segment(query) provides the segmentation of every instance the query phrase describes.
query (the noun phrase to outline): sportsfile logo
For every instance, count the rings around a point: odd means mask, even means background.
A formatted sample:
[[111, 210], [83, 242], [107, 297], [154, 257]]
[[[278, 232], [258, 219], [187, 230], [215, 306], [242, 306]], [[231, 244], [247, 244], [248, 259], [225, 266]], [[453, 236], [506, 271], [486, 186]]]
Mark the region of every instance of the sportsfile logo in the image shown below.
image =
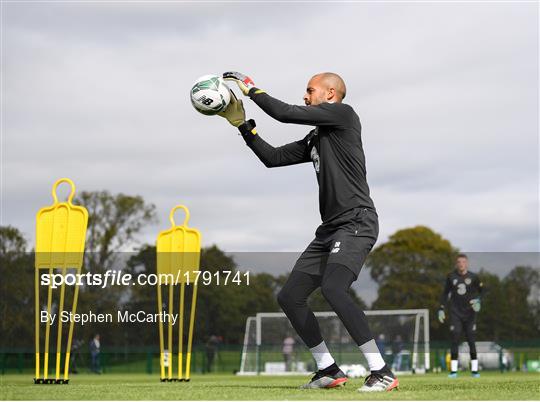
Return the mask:
[[250, 286], [250, 271], [244, 271], [220, 270], [216, 272], [196, 270], [177, 271], [176, 274], [140, 274], [134, 277], [131, 273], [125, 273], [120, 270], [107, 270], [103, 273], [69, 273], [65, 274], [57, 273], [43, 273], [40, 277], [40, 286], [50, 286], [53, 290], [63, 285], [72, 286], [93, 286], [104, 288], [111, 286], [149, 286], [168, 284], [177, 284], [184, 283], [188, 286], [190, 283], [201, 284], [205, 286], [217, 285], [217, 286], [230, 284], [239, 286], [243, 284]]

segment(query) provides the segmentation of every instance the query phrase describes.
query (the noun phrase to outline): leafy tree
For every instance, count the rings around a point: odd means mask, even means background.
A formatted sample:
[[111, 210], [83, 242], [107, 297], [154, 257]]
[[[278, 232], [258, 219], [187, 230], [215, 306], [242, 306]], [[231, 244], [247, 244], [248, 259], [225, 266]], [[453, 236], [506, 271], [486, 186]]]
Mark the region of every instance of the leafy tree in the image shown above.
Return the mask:
[[118, 252], [135, 240], [135, 236], [145, 224], [156, 222], [155, 205], [146, 203], [141, 196], [131, 196], [120, 193], [112, 196], [108, 191], [90, 192], [83, 191], [75, 199], [75, 203], [85, 206], [89, 213], [86, 247], [87, 252], [86, 259], [87, 269], [99, 272], [112, 263], [114, 253]]
[[535, 315], [534, 305], [539, 302], [529, 298], [535, 288], [539, 286], [540, 280], [540, 275], [537, 269], [529, 267], [517, 266], [506, 276], [502, 282], [504, 293], [504, 297], [507, 314], [505, 325], [505, 340], [519, 340], [536, 339], [540, 338], [540, 333]]
[[381, 285], [395, 274], [402, 273], [418, 277], [431, 278], [433, 272], [445, 272], [451, 267], [457, 253], [449, 241], [425, 226], [416, 226], [416, 227], [399, 230], [390, 237], [388, 241], [375, 248], [368, 258], [368, 264], [372, 278]]
[[[153, 313], [157, 312], [157, 296], [156, 286], [144, 285], [137, 285], [127, 287], [122, 295], [123, 301], [119, 307], [123, 311], [137, 312], [138, 311], [144, 311], [148, 313]], [[156, 246], [144, 245], [137, 252], [130, 255], [123, 269], [123, 274], [131, 274], [134, 282], [139, 284], [139, 277], [156, 273]], [[126, 342], [131, 346], [142, 346], [157, 345], [156, 341], [157, 331], [157, 324], [152, 328], [146, 323], [131, 323], [129, 324], [122, 324], [122, 334], [121, 340]]]
[[478, 274], [483, 284], [482, 301], [482, 310], [477, 316], [477, 340], [505, 340], [505, 327], [512, 318], [508, 313], [507, 305], [505, 299], [505, 293], [502, 282], [498, 276], [488, 272], [483, 268]]
[[[373, 304], [373, 309], [427, 308], [433, 312], [438, 309], [440, 297], [445, 278], [452, 267], [457, 251], [449, 241], [425, 226], [417, 226], [412, 228], [402, 229], [391, 235], [388, 241], [375, 248], [368, 258], [367, 263], [372, 277], [379, 285], [378, 297]], [[432, 334], [434, 338], [443, 336], [443, 329], [441, 325], [436, 319], [435, 314], [430, 314]]]
[[26, 251], [27, 246], [27, 242], [22, 233], [16, 228], [8, 225], [9, 226], [0, 226], [0, 256], [7, 259], [10, 258], [18, 258], [22, 256]]
[[25, 347], [31, 346], [34, 332], [34, 266], [31, 254], [27, 252], [27, 242], [23, 235], [17, 228], [10, 226], [0, 226], [0, 323], [1, 343], [2, 347], [12, 346]]
[[[86, 207], [89, 213], [86, 244], [85, 261], [83, 271], [102, 274], [108, 269], [124, 269], [126, 260], [129, 256], [128, 253], [122, 253], [126, 247], [134, 243], [136, 236], [145, 224], [156, 222], [155, 208], [154, 204], [147, 204], [141, 196], [133, 196], [122, 194], [112, 194], [107, 191], [100, 191], [92, 192], [82, 191], [75, 199], [74, 203]], [[85, 286], [80, 289], [78, 312], [111, 313], [115, 315], [117, 310], [124, 304], [129, 296], [130, 289], [123, 286], [109, 286], [105, 289], [94, 286]], [[104, 345], [119, 341], [119, 333], [125, 332], [120, 329], [120, 325], [115, 319], [113, 323], [97, 323], [85, 326], [78, 332], [78, 336], [88, 339], [96, 332], [102, 335]]]

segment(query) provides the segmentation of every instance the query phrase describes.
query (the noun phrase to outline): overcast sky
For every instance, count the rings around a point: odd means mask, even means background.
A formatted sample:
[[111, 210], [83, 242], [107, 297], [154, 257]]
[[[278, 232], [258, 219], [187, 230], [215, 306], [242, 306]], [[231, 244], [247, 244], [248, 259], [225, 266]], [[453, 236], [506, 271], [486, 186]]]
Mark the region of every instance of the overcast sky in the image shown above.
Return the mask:
[[[342, 75], [348, 85], [347, 101], [361, 117], [370, 188], [380, 217], [380, 244], [398, 229], [426, 224], [464, 251], [539, 251], [538, 6], [534, 3], [381, 3], [302, 4], [134, 3], [16, 3], [2, 4], [2, 189], [1, 224], [17, 226], [33, 242], [35, 212], [52, 201], [49, 190], [56, 179], [66, 176], [74, 180], [78, 190], [104, 190], [142, 196], [156, 205], [160, 223], [146, 228], [139, 241], [153, 243], [158, 231], [167, 228], [169, 209], [180, 202], [190, 207], [193, 225], [202, 231], [205, 246], [215, 243], [227, 251], [303, 251], [320, 221], [315, 173], [311, 164], [266, 170], [224, 119], [199, 115], [189, 103], [189, 88], [198, 76], [232, 70], [244, 72], [269, 93], [289, 103], [301, 103], [307, 81], [314, 73], [331, 70]], [[304, 137], [310, 127], [280, 124], [262, 113], [250, 100], [245, 101], [248, 117], [256, 119], [260, 133], [270, 144], [279, 145]]]

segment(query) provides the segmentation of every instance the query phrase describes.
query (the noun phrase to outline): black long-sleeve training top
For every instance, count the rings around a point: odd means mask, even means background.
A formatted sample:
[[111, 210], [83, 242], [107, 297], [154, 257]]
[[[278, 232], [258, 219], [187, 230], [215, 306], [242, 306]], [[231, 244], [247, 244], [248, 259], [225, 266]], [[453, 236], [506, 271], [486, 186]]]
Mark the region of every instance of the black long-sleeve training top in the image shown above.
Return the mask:
[[254, 88], [249, 91], [249, 97], [268, 115], [281, 122], [316, 126], [307, 136], [300, 140], [278, 147], [271, 146], [258, 135], [244, 135], [247, 144], [267, 167], [276, 167], [292, 165], [312, 161], [314, 166], [319, 186], [319, 207], [322, 221], [327, 222], [349, 210], [358, 207], [375, 209], [370, 193], [366, 178], [365, 156], [363, 150], [361, 136], [361, 126], [359, 118], [351, 106], [341, 103], [323, 103], [319, 105], [301, 106], [287, 104], [264, 93], [256, 93], [258, 89]]
[[482, 295], [483, 285], [478, 275], [470, 271], [463, 275], [461, 275], [454, 269], [447, 277], [443, 291], [440, 300], [441, 308], [444, 308], [447, 303], [449, 303], [451, 313], [460, 316], [465, 316], [469, 314], [474, 314], [470, 301], [481, 296]]

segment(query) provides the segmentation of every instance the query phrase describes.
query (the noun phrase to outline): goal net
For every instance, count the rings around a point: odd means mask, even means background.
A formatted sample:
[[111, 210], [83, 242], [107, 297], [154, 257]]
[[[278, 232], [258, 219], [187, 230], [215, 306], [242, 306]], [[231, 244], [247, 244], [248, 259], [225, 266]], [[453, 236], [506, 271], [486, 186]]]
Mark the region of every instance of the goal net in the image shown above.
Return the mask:
[[[316, 365], [309, 350], [298, 336], [284, 313], [260, 313], [247, 319], [239, 375], [262, 374], [304, 374], [316, 371]], [[373, 335], [386, 362], [396, 372], [405, 372], [422, 373], [429, 369], [430, 362], [429, 353], [429, 313], [427, 309], [410, 309], [408, 310], [383, 310], [365, 311]], [[315, 312], [322, 335], [333, 356], [339, 365], [362, 365], [367, 368], [366, 360], [340, 320], [334, 312]]]

